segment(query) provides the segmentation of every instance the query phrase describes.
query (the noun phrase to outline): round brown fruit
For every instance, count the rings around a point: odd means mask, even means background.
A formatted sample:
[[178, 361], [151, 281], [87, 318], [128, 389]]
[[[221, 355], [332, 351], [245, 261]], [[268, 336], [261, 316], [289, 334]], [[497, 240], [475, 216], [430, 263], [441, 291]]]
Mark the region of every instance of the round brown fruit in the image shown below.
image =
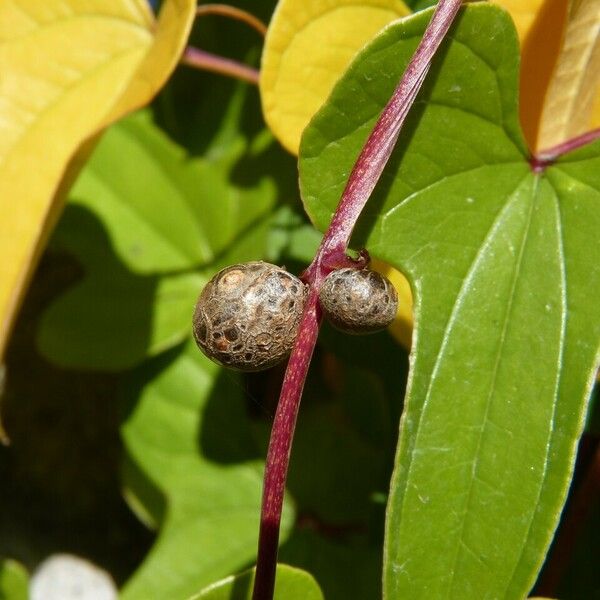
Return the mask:
[[229, 266], [217, 273], [206, 285], [198, 298], [193, 317], [193, 333], [197, 344], [204, 354], [219, 364], [242, 371], [257, 371], [267, 369], [284, 360], [289, 354], [293, 346], [306, 297], [306, 287], [299, 279], [278, 266], [260, 261], [256, 261]]
[[398, 303], [397, 292], [389, 280], [378, 272], [367, 269], [344, 268], [334, 271], [327, 276], [319, 291], [319, 301], [325, 316], [336, 328], [347, 333], [356, 335], [376, 332], [385, 328], [392, 323], [396, 315]]

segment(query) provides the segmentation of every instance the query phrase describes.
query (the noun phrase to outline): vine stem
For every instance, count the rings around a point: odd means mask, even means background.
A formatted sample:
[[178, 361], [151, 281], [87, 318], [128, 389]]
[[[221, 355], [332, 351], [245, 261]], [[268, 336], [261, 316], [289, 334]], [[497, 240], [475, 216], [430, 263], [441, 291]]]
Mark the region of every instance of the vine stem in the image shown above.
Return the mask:
[[[187, 46], [179, 62], [191, 67], [212, 72], [231, 77], [257, 85], [259, 80], [259, 71], [240, 62], [202, 50], [193, 46]], [[196, 16], [200, 17], [208, 15], [215, 15], [227, 17], [245, 23], [254, 29], [264, 37], [268, 27], [259, 19], [250, 13], [238, 8], [224, 4], [204, 4], [196, 8]]]
[[[321, 315], [318, 303], [318, 290], [325, 276], [333, 270], [353, 262], [346, 253], [352, 232], [360, 214], [376, 185], [397, 141], [402, 126], [429, 69], [432, 60], [461, 6], [463, 0], [440, 0], [422, 39], [393, 94], [370, 134], [353, 168], [335, 213], [311, 264], [301, 276], [308, 285], [309, 290], [297, 337], [289, 359], [275, 416], [266, 460], [256, 570], [252, 600], [272, 600], [274, 592], [279, 534], [282, 507], [292, 442], [302, 393], [319, 330]], [[357, 262], [369, 260], [363, 254]]]
[[196, 16], [213, 15], [225, 16], [245, 23], [253, 28], [264, 37], [267, 31], [267, 26], [261, 20], [251, 13], [233, 6], [222, 4], [202, 4], [196, 8]]
[[228, 76], [257, 85], [259, 77], [259, 72], [255, 69], [244, 64], [218, 55], [207, 52], [192, 46], [188, 46], [181, 57], [180, 62], [192, 67]]

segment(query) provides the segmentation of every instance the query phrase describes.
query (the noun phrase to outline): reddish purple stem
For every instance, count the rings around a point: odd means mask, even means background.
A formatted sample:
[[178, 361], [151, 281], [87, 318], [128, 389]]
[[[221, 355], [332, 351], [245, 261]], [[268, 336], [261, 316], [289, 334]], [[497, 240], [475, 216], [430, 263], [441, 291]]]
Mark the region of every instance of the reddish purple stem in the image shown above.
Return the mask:
[[423, 37], [390, 100], [384, 109], [366, 142], [354, 166], [345, 189], [318, 253], [322, 262], [337, 258], [346, 252], [352, 231], [367, 201], [375, 187], [386, 165], [398, 138], [403, 124], [427, 74], [433, 57], [454, 19], [461, 5], [459, 0], [441, 0]]
[[[233, 60], [207, 52], [192, 46], [187, 46], [181, 58], [181, 62], [198, 69], [205, 70], [232, 77], [255, 84], [259, 82], [259, 72], [255, 69]], [[217, 15], [228, 17], [246, 23], [264, 36], [267, 29], [266, 25], [259, 19], [250, 13], [236, 7], [222, 4], [204, 4], [196, 8], [196, 16]]]
[[317, 338], [321, 318], [316, 287], [311, 285], [295, 343], [284, 379], [275, 417], [268, 450], [264, 481], [256, 575], [253, 596], [254, 600], [269, 600], [273, 597], [275, 580], [280, 523], [285, 486], [293, 436], [302, 392]]
[[309, 292], [296, 341], [289, 360], [274, 421], [267, 454], [253, 600], [272, 600], [274, 592], [280, 522], [292, 440], [304, 384], [317, 338], [321, 317], [318, 302], [318, 290], [324, 277], [333, 269], [348, 263], [346, 252], [353, 229], [391, 154], [405, 119], [424, 80], [434, 55], [452, 23], [463, 0], [440, 0], [424, 35], [390, 100], [382, 112], [356, 162], [332, 220], [313, 261], [302, 277], [309, 286]]
[[236, 61], [207, 52], [188, 45], [183, 54], [181, 60], [182, 63], [192, 67], [225, 75], [255, 84], [258, 84], [259, 76], [259, 72], [255, 69]]
[[548, 149], [538, 152], [530, 161], [533, 170], [537, 173], [542, 172], [545, 168], [553, 163], [564, 154], [571, 152], [600, 138], [600, 128], [597, 128]]

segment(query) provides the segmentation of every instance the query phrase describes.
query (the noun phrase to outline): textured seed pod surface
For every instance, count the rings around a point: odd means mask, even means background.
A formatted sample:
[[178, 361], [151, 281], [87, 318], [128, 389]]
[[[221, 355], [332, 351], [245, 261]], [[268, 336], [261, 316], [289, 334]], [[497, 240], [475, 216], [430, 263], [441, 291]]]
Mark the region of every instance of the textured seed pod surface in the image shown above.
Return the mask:
[[367, 269], [359, 269], [345, 268], [334, 271], [327, 276], [319, 291], [319, 300], [325, 317], [337, 328], [347, 333], [354, 334], [363, 334], [375, 332], [385, 328], [392, 323], [396, 315], [398, 303], [397, 292], [389, 280], [378, 272]]
[[299, 279], [278, 266], [259, 261], [229, 266], [218, 273], [206, 284], [196, 304], [193, 320], [193, 333], [199, 348], [210, 358], [221, 365], [244, 371], [257, 371], [266, 369], [282, 361], [289, 355], [294, 343], [306, 296], [306, 287]]

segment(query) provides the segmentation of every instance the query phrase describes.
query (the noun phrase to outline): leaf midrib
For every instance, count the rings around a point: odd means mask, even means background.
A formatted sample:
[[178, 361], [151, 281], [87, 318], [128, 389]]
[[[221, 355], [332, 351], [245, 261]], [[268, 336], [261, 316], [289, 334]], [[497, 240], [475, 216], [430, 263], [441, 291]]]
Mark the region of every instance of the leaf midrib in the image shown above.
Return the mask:
[[[562, 301], [560, 347], [558, 356], [556, 381], [550, 426], [546, 447], [546, 453], [544, 459], [543, 476], [540, 482], [535, 506], [539, 506], [539, 501], [547, 479], [548, 470], [547, 468], [549, 460], [553, 434], [556, 424], [556, 412], [558, 404], [560, 386], [562, 378], [562, 366], [565, 346], [568, 304], [567, 293], [566, 259], [564, 249], [564, 238], [560, 206], [560, 197], [557, 190], [549, 183], [554, 195], [556, 210], [557, 236], [559, 244], [561, 282], [561, 297]], [[528, 544], [535, 517], [535, 512], [529, 522], [519, 556], [515, 563], [504, 594], [505, 599], [513, 584], [514, 578]], [[534, 583], [536, 575], [539, 571], [545, 559], [545, 555], [540, 555], [537, 564], [537, 569], [531, 570], [526, 593]], [[547, 543], [553, 535], [552, 529], [546, 533]], [[566, 486], [562, 497], [566, 497], [567, 490]]]
[[[493, 372], [486, 399], [483, 420], [484, 426], [479, 430], [477, 444], [472, 465], [472, 471], [468, 486], [468, 490], [462, 511], [460, 529], [456, 550], [450, 574], [449, 587], [447, 597], [452, 599], [456, 580], [456, 568], [461, 552], [461, 545], [468, 549], [464, 536], [467, 517], [472, 500], [474, 484], [480, 465], [480, 453], [485, 430], [485, 423], [487, 422], [495, 391], [495, 385], [502, 356], [502, 350], [505, 343], [517, 285], [524, 255], [524, 251], [531, 227], [535, 205], [535, 195], [540, 179], [535, 177], [527, 222], [513, 273], [510, 292], [504, 315], [501, 334], [498, 342]], [[511, 208], [512, 203], [508, 203], [502, 212]], [[518, 202], [518, 197], [512, 202]]]
[[[452, 310], [444, 328], [444, 333], [430, 377], [428, 386], [423, 403], [419, 411], [413, 437], [414, 441], [412, 445], [404, 450], [410, 457], [417, 445], [423, 422], [423, 418], [429, 401], [431, 397], [431, 392], [436, 373], [439, 368], [441, 360], [451, 327], [455, 320], [455, 316], [461, 304], [460, 301], [464, 295], [470, 276], [481, 257], [487, 241], [501, 222], [504, 214], [510, 207], [512, 203], [507, 203], [498, 213], [481, 242], [479, 249], [473, 258], [472, 262], [463, 279], [463, 284], [453, 304]], [[402, 502], [398, 514], [406, 514], [407, 491], [415, 462], [411, 458], [402, 487]], [[511, 196], [517, 193], [523, 183], [530, 175], [529, 170], [526, 175], [518, 181], [513, 190]], [[406, 405], [407, 411], [410, 410], [411, 391], [410, 387]], [[412, 381], [408, 383], [412, 388]], [[403, 416], [404, 421], [407, 412]], [[397, 487], [398, 493], [401, 487]]]

